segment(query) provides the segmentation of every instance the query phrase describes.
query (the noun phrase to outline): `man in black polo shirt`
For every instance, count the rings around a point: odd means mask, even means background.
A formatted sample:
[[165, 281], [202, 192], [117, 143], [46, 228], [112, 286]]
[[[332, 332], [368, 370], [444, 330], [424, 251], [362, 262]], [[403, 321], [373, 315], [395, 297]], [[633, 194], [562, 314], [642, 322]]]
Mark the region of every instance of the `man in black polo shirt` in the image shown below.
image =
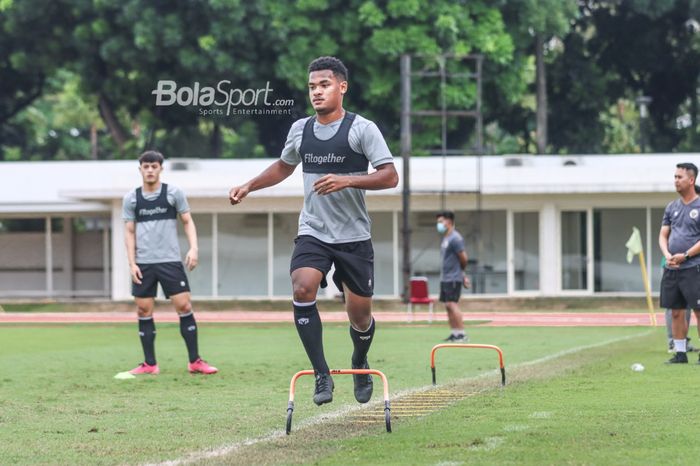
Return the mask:
[[672, 329], [675, 354], [667, 363], [676, 364], [688, 363], [686, 341], [687, 330], [684, 315], [685, 309], [689, 307], [694, 310], [698, 324], [698, 331], [700, 335], [700, 198], [695, 191], [695, 184], [698, 172], [697, 166], [691, 163], [681, 163], [676, 166], [674, 178], [676, 191], [681, 196], [666, 207], [659, 236], [659, 245], [666, 262], [661, 284], [660, 304], [662, 308], [672, 308]]

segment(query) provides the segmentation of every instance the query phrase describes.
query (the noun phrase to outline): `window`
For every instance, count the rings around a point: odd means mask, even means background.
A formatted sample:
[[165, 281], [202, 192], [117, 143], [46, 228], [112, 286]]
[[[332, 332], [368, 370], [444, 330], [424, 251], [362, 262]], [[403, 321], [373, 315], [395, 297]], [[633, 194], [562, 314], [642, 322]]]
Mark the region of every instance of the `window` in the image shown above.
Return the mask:
[[514, 271], [514, 289], [518, 291], [529, 290], [539, 290], [539, 212], [514, 212], [513, 217], [514, 241], [513, 257]]
[[273, 249], [274, 253], [273, 262], [273, 294], [276, 296], [284, 296], [289, 297], [292, 293], [292, 288], [289, 271], [290, 261], [294, 247], [294, 239], [297, 237], [299, 213], [284, 213], [282, 214], [274, 214], [273, 220], [274, 228], [274, 242]]
[[561, 213], [561, 243], [562, 265], [561, 276], [563, 290], [584, 290], [588, 289], [587, 280], [588, 275], [587, 266], [587, 212], [583, 211], [570, 211]]
[[[212, 232], [212, 214], [191, 214], [196, 227], [198, 243], [198, 265], [193, 271], [186, 271], [188, 276], [191, 293], [195, 296], [212, 296], [213, 292], [212, 285], [213, 247]], [[178, 216], [178, 236], [180, 249], [183, 262], [189, 249], [189, 245], [182, 224]]]
[[594, 256], [595, 272], [594, 276], [596, 292], [645, 291], [637, 259], [630, 264], [626, 260], [627, 251], [625, 244], [632, 233], [632, 228], [636, 226], [640, 230], [643, 244], [646, 245], [646, 209], [595, 209], [594, 214]]
[[267, 267], [268, 241], [267, 214], [226, 214], [218, 216], [218, 296], [266, 296], [268, 292], [268, 272]]
[[[467, 271], [472, 283], [471, 289], [462, 291], [466, 293], [480, 294], [491, 293], [507, 293], [507, 261], [506, 210], [497, 211], [455, 211], [455, 228], [463, 236], [466, 250], [469, 259]], [[411, 214], [412, 240], [412, 265], [414, 274], [428, 276], [431, 294], [439, 293], [440, 269], [440, 236], [436, 229], [436, 212], [415, 212]]]
[[394, 270], [393, 261], [394, 255], [393, 232], [393, 214], [389, 212], [384, 212], [380, 213], [370, 213], [372, 221], [372, 241], [374, 249], [374, 270], [375, 278], [374, 293], [377, 295], [394, 295]]

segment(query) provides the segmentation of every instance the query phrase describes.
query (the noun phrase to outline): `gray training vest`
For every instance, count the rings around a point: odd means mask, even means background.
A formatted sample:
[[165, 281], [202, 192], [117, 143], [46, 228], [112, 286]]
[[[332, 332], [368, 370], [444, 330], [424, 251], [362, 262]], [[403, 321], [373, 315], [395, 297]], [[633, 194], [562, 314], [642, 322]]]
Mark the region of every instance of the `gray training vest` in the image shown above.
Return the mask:
[[348, 139], [350, 129], [355, 118], [355, 114], [347, 111], [340, 127], [334, 136], [327, 140], [321, 140], [316, 137], [313, 129], [316, 117], [309, 118], [305, 125], [299, 150], [302, 161], [303, 173], [331, 174], [367, 172], [369, 163], [365, 155], [352, 150]]
[[150, 201], [145, 199], [142, 194], [142, 187], [136, 188], [136, 197], [135, 222], [145, 222], [158, 220], [177, 219], [177, 212], [174, 206], [167, 202], [167, 184], [161, 183], [161, 192], [158, 198]]

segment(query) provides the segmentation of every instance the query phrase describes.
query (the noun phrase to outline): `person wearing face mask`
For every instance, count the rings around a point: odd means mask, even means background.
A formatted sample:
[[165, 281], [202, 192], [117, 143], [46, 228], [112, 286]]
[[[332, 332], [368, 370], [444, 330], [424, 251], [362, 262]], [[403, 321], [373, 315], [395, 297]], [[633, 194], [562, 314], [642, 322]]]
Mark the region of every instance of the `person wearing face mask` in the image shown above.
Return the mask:
[[468, 258], [464, 246], [464, 241], [461, 235], [454, 228], [454, 213], [450, 211], [445, 211], [437, 214], [436, 230], [442, 235], [440, 252], [441, 256], [440, 294], [439, 300], [444, 303], [448, 316], [448, 320], [451, 330], [451, 335], [444, 341], [461, 343], [469, 340], [464, 331], [463, 316], [458, 304], [461, 294], [462, 286], [469, 289], [470, 281], [464, 271], [467, 265]]

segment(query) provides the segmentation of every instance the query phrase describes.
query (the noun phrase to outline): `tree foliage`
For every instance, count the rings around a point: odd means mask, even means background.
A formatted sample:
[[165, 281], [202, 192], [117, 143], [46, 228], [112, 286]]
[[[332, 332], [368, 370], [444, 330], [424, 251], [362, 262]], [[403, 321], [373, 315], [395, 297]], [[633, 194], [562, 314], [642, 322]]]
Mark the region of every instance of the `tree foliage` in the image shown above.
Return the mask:
[[[652, 97], [646, 138], [654, 150], [699, 150], [700, 0], [564, 0], [471, 0], [259, 0], [208, 0], [177, 2], [162, 0], [54, 0], [0, 0], [0, 159], [56, 159], [133, 157], [146, 147], [158, 147], [170, 157], [253, 157], [278, 155], [293, 120], [310, 113], [306, 91], [307, 63], [320, 55], [337, 55], [350, 69], [350, 87], [345, 106], [376, 121], [394, 149], [398, 150], [400, 95], [399, 56], [404, 53], [414, 54], [414, 69], [463, 73], [474, 71], [473, 61], [453, 59], [441, 62], [441, 54], [484, 56], [482, 109], [487, 153], [535, 152], [535, 36], [545, 37], [549, 150], [558, 153], [639, 151], [639, 114], [633, 103], [640, 94]], [[287, 114], [255, 116], [201, 115], [201, 105], [156, 106], [153, 92], [159, 80], [175, 81], [179, 86], [214, 86], [227, 79], [233, 89], [259, 89], [269, 86], [276, 98], [294, 101]], [[442, 88], [438, 78], [413, 78], [413, 108], [439, 109], [443, 98], [448, 109], [469, 109], [475, 106], [476, 86], [473, 79], [449, 79]], [[440, 119], [414, 118], [414, 153], [440, 152]], [[449, 121], [448, 148], [471, 152], [474, 140], [473, 120], [456, 118]]]

